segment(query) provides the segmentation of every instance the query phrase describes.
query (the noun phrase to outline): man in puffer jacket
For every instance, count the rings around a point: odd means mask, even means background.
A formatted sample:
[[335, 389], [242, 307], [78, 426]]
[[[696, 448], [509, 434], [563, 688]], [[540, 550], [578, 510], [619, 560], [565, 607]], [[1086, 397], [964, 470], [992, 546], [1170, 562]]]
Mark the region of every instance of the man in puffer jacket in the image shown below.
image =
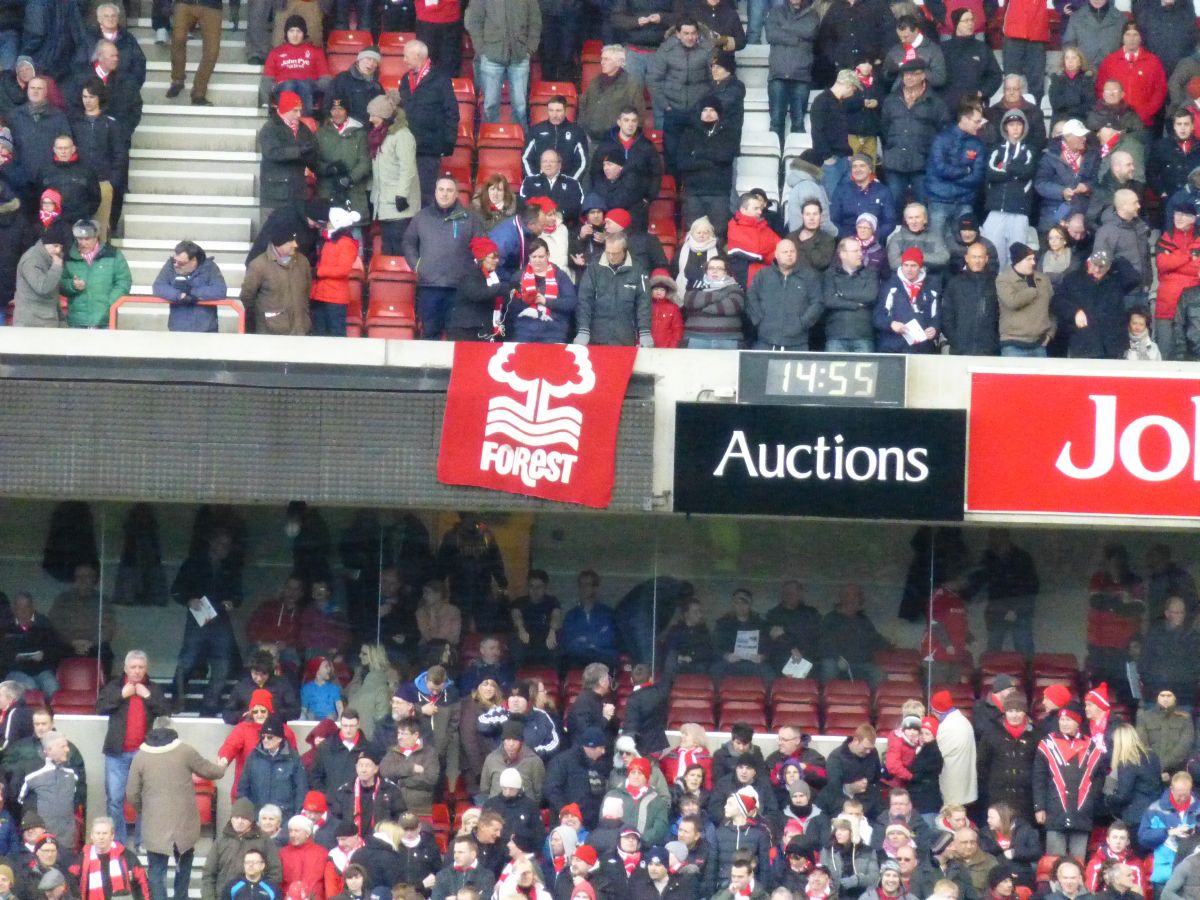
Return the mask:
[[865, 265], [862, 246], [856, 237], [845, 237], [839, 241], [837, 250], [838, 258], [823, 275], [823, 287], [822, 302], [825, 313], [826, 350], [830, 352], [859, 353], [874, 352], [875, 338], [873, 323], [873, 311], [879, 292], [879, 274]]
[[284, 739], [283, 720], [276, 714], [272, 714], [264, 723], [260, 732], [260, 742], [247, 761], [238, 788], [238, 796], [252, 800], [259, 809], [268, 802], [279, 806], [285, 821], [300, 812], [307, 789], [307, 777], [298, 756]]
[[267, 864], [263, 879], [272, 884], [279, 884], [282, 876], [278, 845], [269, 838], [265, 837], [254, 821], [255, 811], [253, 802], [244, 797], [234, 801], [229, 820], [213, 843], [207, 855], [201, 882], [201, 900], [218, 900], [225, 897], [228, 887], [242, 877], [244, 856], [247, 851], [253, 849], [261, 852]]
[[974, 243], [968, 249], [966, 255], [966, 269], [950, 278], [946, 286], [942, 316], [945, 334], [954, 355], [994, 356], [999, 353], [998, 326], [999, 312], [995, 278], [988, 266], [988, 252], [981, 243]]
[[1069, 351], [1070, 358], [1121, 359], [1128, 348], [1128, 337], [1124, 299], [1127, 292], [1137, 285], [1136, 278], [1127, 267], [1123, 272], [1106, 252], [1095, 250], [1086, 262], [1086, 270], [1069, 273], [1059, 285], [1052, 302], [1052, 308], [1060, 326], [1070, 329]]
[[653, 345], [650, 331], [651, 307], [645, 274], [628, 253], [626, 236], [622, 233], [606, 235], [604, 254], [588, 266], [580, 280], [576, 312], [577, 336], [574, 343], [649, 347]]
[[[936, 353], [936, 339], [941, 330], [941, 299], [939, 289], [930, 286], [923, 253], [918, 247], [911, 247], [903, 252], [900, 264], [895, 273], [884, 287], [875, 309], [874, 321], [877, 334], [878, 352], [905, 353]], [[921, 334], [908, 334], [907, 323], [915, 321], [920, 326]]]
[[901, 86], [885, 98], [882, 105], [883, 160], [887, 184], [898, 205], [910, 194], [914, 200], [923, 201], [925, 197], [924, 181], [929, 149], [935, 136], [950, 120], [944, 101], [926, 85], [927, 62], [918, 57], [903, 64], [900, 68]]
[[1128, 268], [1130, 281], [1136, 275], [1141, 295], [1139, 305], [1144, 304], [1144, 291], [1148, 289], [1153, 274], [1150, 253], [1150, 228], [1140, 215], [1141, 202], [1134, 190], [1120, 189], [1113, 196], [1113, 208], [1103, 213], [1101, 226], [1096, 233], [1092, 251], [1106, 251], [1114, 260], [1114, 264], [1120, 268]]
[[926, 169], [925, 189], [929, 204], [930, 228], [937, 235], [946, 238], [948, 224], [957, 221], [959, 217], [971, 213], [977, 194], [985, 179], [987, 156], [986, 148], [977, 135], [984, 122], [981, 105], [972, 98], [960, 102], [956, 124], [941, 131], [934, 139], [930, 147]]
[[1186, 771], [1174, 774], [1167, 790], [1144, 812], [1137, 834], [1138, 843], [1153, 851], [1153, 868], [1150, 879], [1154, 886], [1164, 885], [1169, 879], [1176, 862], [1176, 852], [1182, 839], [1190, 836], [1200, 822], [1200, 801], [1193, 791], [1193, 779]]
[[76, 838], [75, 804], [78, 776], [68, 764], [71, 749], [68, 741], [60, 732], [50, 731], [43, 736], [41, 741], [45, 764], [25, 777], [17, 799], [26, 811], [35, 812], [45, 820], [47, 828], [69, 847], [74, 847]]
[[896, 201], [888, 187], [876, 178], [874, 162], [870, 156], [862, 153], [851, 156], [849, 177], [836, 188], [831, 199], [830, 215], [841, 237], [855, 235], [859, 216], [866, 213], [875, 217], [878, 226], [875, 232], [877, 241], [886, 242], [896, 227]]
[[165, 262], [153, 285], [154, 295], [171, 303], [167, 330], [182, 332], [205, 332], [214, 333], [218, 331], [217, 311], [215, 307], [199, 305], [199, 301], [226, 299], [227, 291], [225, 281], [215, 261], [206, 255], [202, 248], [190, 241], [183, 241], [176, 245], [173, 256]]
[[712, 51], [711, 34], [693, 18], [683, 18], [677, 27], [667, 32], [667, 36], [650, 61], [646, 77], [646, 84], [651, 96], [656, 122], [663, 132], [664, 154], [667, 171], [676, 175], [679, 144], [684, 131], [690, 124], [694, 108], [710, 90], [709, 65]]
[[923, 265], [939, 285], [950, 261], [949, 251], [942, 234], [934, 231], [929, 225], [927, 209], [920, 203], [910, 203], [903, 210], [903, 223], [890, 237], [887, 242], [888, 267], [895, 271], [900, 266], [903, 253], [910, 248], [918, 248], [922, 254]]
[[[822, 314], [822, 293], [818, 275], [813, 269], [797, 266], [797, 249], [794, 240], [783, 238], [776, 246], [774, 264], [758, 272], [751, 284], [747, 301], [747, 315], [757, 332], [754, 349], [805, 351], [809, 350], [809, 333]], [[873, 291], [870, 302], [875, 301]]]
[[1076, 212], [1087, 213], [1092, 191], [1098, 182], [1100, 161], [1098, 149], [1088, 142], [1089, 132], [1085, 125], [1075, 118], [1064, 123], [1061, 137], [1050, 142], [1039, 161], [1034, 183], [1035, 191], [1042, 200], [1037, 230], [1042, 233], [1059, 221], [1064, 221]]

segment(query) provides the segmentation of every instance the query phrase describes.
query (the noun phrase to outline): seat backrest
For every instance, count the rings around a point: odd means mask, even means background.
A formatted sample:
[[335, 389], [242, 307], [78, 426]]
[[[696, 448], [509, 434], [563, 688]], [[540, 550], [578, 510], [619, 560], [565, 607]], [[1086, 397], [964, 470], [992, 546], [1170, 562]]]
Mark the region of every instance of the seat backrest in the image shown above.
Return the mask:
[[73, 657], [64, 660], [58, 665], [57, 676], [61, 690], [96, 693], [103, 681], [97, 660], [92, 658], [82, 657]]

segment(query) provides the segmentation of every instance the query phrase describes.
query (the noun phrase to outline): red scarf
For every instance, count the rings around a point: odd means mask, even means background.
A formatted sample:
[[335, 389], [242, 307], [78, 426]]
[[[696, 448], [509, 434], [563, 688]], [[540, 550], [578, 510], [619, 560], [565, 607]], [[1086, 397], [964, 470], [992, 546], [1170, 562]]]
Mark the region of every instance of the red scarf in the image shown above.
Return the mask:
[[1140, 57], [1140, 50], [1137, 51], [1127, 52], [1125, 54], [1126, 61], [1130, 63], [1134, 63], [1138, 61]]
[[44, 228], [48, 228], [54, 221], [58, 219], [61, 213], [61, 210], [47, 211], [42, 208], [39, 212], [39, 219]]
[[632, 875], [633, 872], [637, 867], [641, 859], [641, 855], [640, 851], [626, 855], [623, 851], [619, 851], [619, 855], [622, 859], [624, 867], [627, 877]]
[[635, 802], [637, 802], [644, 796], [648, 789], [645, 785], [635, 788], [626, 781], [625, 788]]
[[901, 63], [909, 62], [917, 58], [916, 48], [914, 44], [903, 44], [904, 56]]
[[1015, 739], [1019, 739], [1025, 733], [1026, 727], [1026, 719], [1023, 717], [1021, 722], [1017, 725], [1010, 724], [1006, 717], [1003, 721], [1004, 729]]
[[1174, 795], [1169, 793], [1169, 797], [1172, 807], [1181, 814], [1186, 813], [1191, 804], [1191, 799], [1190, 795], [1183, 800], [1182, 803], [1176, 801]]
[[454, 871], [462, 873], [470, 872], [477, 868], [478, 864], [478, 860], [474, 860], [471, 865], [465, 867], [456, 865], [454, 867]]
[[687, 749], [678, 748], [678, 762], [676, 772], [675, 783], [682, 784], [686, 772], [692, 765], [699, 764], [700, 755], [703, 748], [696, 747]]
[[106, 900], [104, 881], [106, 870], [110, 885], [110, 896], [131, 893], [131, 885], [128, 871], [124, 857], [124, 847], [119, 843], [114, 843], [102, 861], [93, 844], [88, 846], [81, 866], [80, 877], [80, 884], [84, 892], [83, 900]]
[[873, 85], [873, 75], [865, 76], [858, 73], [856, 69], [855, 74], [864, 89], [870, 89]]
[[427, 76], [431, 69], [432, 59], [428, 58], [421, 68], [416, 70], [410, 70], [409, 74], [410, 84], [410, 92], [415, 93], [422, 80]]
[[826, 900], [830, 895], [830, 888], [828, 885], [824, 891], [817, 892], [806, 887], [805, 892], [805, 896], [810, 900]]
[[[362, 789], [361, 780], [356, 777], [354, 785], [354, 820], [360, 836], [364, 835], [364, 820], [362, 808], [362, 798], [361, 793]], [[373, 803], [378, 793], [381, 779], [377, 776], [371, 790], [371, 799]]]
[[1190, 153], [1194, 142], [1190, 139], [1186, 139], [1180, 142], [1180, 149], [1185, 155]]
[[406, 748], [399, 748], [399, 752], [405, 757], [409, 757], [414, 753], [422, 749], [422, 741], [418, 735], [413, 746]]
[[565, 855], [553, 856], [552, 862], [555, 872], [557, 873], [562, 871], [566, 863], [566, 859]]
[[995, 832], [994, 837], [997, 844], [1001, 850], [1006, 850], [1010, 848], [1011, 844], [1011, 837], [1003, 834], [999, 832]]
[[542, 292], [547, 305], [558, 298], [558, 287], [553, 266], [548, 266], [544, 278], [544, 288], [541, 292], [537, 290], [537, 277], [531, 266], [527, 266], [521, 278], [521, 296], [526, 305], [536, 307], [536, 295]]
[[1064, 141], [1062, 145], [1061, 154], [1062, 159], [1077, 175], [1080, 169], [1082, 158], [1082, 152], [1077, 152], [1070, 150]]

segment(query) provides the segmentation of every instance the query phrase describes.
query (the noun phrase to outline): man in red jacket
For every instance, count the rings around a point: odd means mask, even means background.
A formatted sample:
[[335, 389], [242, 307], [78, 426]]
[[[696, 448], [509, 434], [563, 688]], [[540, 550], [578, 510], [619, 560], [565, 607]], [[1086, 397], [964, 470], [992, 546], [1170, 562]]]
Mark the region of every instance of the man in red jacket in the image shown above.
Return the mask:
[[1098, 94], [1106, 80], [1115, 80], [1121, 84], [1126, 94], [1126, 101], [1137, 114], [1145, 126], [1149, 127], [1166, 100], [1168, 92], [1167, 77], [1162, 64], [1158, 57], [1143, 47], [1143, 38], [1140, 27], [1135, 21], [1125, 23], [1122, 34], [1122, 47], [1107, 56], [1100, 65], [1097, 74]]
[[1049, 15], [1045, 0], [1009, 0], [1005, 7], [1005, 15], [1003, 25], [1003, 64], [1005, 73], [1018, 73], [1025, 76], [1029, 90], [1035, 101], [1040, 104], [1044, 89], [1047, 47], [1049, 40]]

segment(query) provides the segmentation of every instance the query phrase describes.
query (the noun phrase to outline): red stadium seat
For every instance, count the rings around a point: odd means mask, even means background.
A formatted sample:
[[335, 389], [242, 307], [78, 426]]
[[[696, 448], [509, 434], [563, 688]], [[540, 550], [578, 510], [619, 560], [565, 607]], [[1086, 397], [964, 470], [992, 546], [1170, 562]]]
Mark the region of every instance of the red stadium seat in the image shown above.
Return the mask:
[[480, 125], [477, 142], [479, 148], [487, 148], [510, 149], [522, 151], [525, 145], [524, 131], [519, 125], [503, 123], [484, 123]]
[[868, 724], [867, 720], [860, 716], [838, 712], [826, 713], [823, 733], [832, 736], [846, 737], [853, 735], [857, 728], [864, 724]]
[[807, 733], [815, 733], [820, 731], [819, 715], [816, 711], [787, 704], [783, 704], [774, 708], [771, 717], [771, 728], [776, 729], [787, 726], [796, 728]]
[[820, 691], [818, 682], [814, 679], [777, 678], [772, 685], [770, 695], [773, 701], [777, 700], [801, 698], [811, 698], [814, 702], [819, 699]]
[[712, 697], [714, 693], [714, 686], [711, 677], [706, 674], [681, 674], [676, 676], [672, 684], [671, 695], [688, 696]]
[[870, 696], [870, 684], [864, 681], [834, 680], [825, 684], [824, 694], [827, 700], [834, 698], [859, 699], [869, 702]]
[[478, 159], [476, 179], [476, 191], [492, 174], [502, 174], [508, 181], [514, 192], [519, 190], [523, 177], [523, 170], [521, 160], [521, 154], [520, 150], [492, 148], [481, 148], [478, 152]]
[[761, 677], [754, 675], [740, 675], [736, 676], [727, 676], [721, 679], [717, 696], [724, 697], [731, 696], [730, 692], [738, 692], [743, 695], [755, 696], [765, 699], [767, 692], [765, 683]]
[[876, 663], [883, 671], [889, 680], [900, 677], [914, 677], [921, 671], [922, 665], [920, 653], [915, 650], [890, 648], [877, 651], [874, 658]]
[[335, 30], [328, 34], [325, 45], [326, 54], [341, 53], [355, 55], [362, 50], [372, 46], [373, 40], [370, 31]]
[[331, 78], [334, 77], [350, 69], [356, 62], [356, 54], [350, 53], [330, 53], [327, 57], [327, 64]]
[[727, 731], [735, 724], [745, 724], [756, 730], [766, 730], [768, 726], [766, 715], [761, 705], [757, 706], [749, 705], [743, 706], [735, 701], [722, 706], [719, 717], [718, 730]]
[[980, 672], [985, 675], [1007, 674], [1013, 677], [1023, 677], [1026, 669], [1026, 660], [1021, 654], [1010, 651], [986, 651], [981, 656], [979, 666]]
[[83, 657], [73, 657], [64, 660], [59, 664], [56, 674], [61, 689], [51, 698], [51, 704], [56, 711], [64, 713], [91, 714], [95, 713], [98, 690], [104, 684], [97, 660]]
[[209, 780], [193, 775], [192, 779], [194, 787], [196, 805], [202, 827], [207, 826], [214, 826], [215, 822], [216, 802], [217, 789], [215, 783]]
[[1035, 654], [1032, 663], [1032, 671], [1035, 676], [1061, 676], [1065, 678], [1076, 678], [1080, 669], [1074, 654], [1058, 653]]
[[384, 58], [390, 57], [402, 57], [406, 43], [410, 40], [415, 39], [415, 33], [405, 32], [382, 32], [379, 38], [378, 47]]

